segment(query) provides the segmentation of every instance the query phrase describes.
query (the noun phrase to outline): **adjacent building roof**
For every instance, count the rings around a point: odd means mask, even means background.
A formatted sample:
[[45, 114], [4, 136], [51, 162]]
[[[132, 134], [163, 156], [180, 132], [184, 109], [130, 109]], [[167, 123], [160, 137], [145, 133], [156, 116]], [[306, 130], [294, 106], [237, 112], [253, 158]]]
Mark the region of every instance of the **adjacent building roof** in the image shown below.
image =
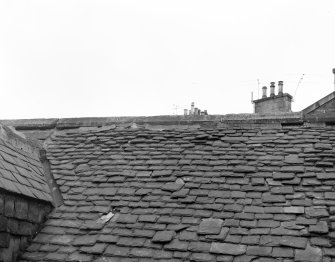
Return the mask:
[[235, 261], [329, 261], [335, 254], [334, 242], [335, 184], [335, 130], [328, 127], [261, 128], [257, 127], [245, 128], [218, 124], [214, 126], [207, 123], [187, 126], [170, 125], [165, 129], [161, 124], [154, 126], [146, 124], [120, 123], [93, 127], [78, 128], [74, 126], [61, 130], [55, 128], [46, 142], [48, 158], [51, 164], [51, 170], [64, 197], [64, 204], [53, 212], [24, 255], [21, 261]]
[[302, 111], [303, 114], [306, 121], [311, 122], [323, 122], [327, 125], [335, 125], [335, 92], [332, 92], [326, 96], [309, 106], [303, 110]]
[[44, 175], [43, 165], [39, 157], [39, 148], [35, 145], [30, 144], [21, 137], [8, 128], [0, 125], [0, 189], [45, 201], [52, 202], [52, 198], [50, 192], [50, 190]]

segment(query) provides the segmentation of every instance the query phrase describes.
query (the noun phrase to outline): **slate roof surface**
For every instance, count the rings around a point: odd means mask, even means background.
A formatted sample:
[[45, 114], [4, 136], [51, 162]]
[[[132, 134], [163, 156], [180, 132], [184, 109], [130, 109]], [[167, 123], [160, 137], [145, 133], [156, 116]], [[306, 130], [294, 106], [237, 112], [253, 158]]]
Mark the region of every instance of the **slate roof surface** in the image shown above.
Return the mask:
[[170, 130], [160, 131], [137, 128], [110, 126], [111, 127], [73, 129], [55, 132], [48, 142], [47, 156], [50, 161], [52, 172], [63, 194], [64, 204], [53, 212], [24, 255], [21, 261], [238, 261], [330, 261], [335, 255], [333, 244], [335, 237], [335, 171], [334, 166], [335, 154], [335, 130], [322, 128], [261, 129], [223, 128], [201, 128], [197, 130]]
[[52, 198], [50, 194], [50, 190], [45, 178], [42, 164], [37, 154], [36, 153], [23, 150], [15, 146], [11, 143], [0, 137], [0, 188], [11, 192], [24, 195], [29, 197], [46, 201], [52, 202]]

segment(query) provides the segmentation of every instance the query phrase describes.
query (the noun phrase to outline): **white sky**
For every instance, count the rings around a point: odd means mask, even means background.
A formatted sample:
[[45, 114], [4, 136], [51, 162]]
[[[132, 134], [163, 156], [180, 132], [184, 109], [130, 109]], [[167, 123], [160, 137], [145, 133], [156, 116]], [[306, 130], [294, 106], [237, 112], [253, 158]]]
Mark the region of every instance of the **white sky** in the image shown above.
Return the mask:
[[328, 94], [334, 90], [332, 69], [335, 65], [335, 1], [280, 0], [227, 1], [165, 0], [141, 1], [63, 0], [42, 0], [38, 1], [20, 0], [0, 0], [0, 119], [101, 116], [170, 115], [175, 113], [174, 105], [178, 105], [180, 115], [183, 108], [189, 108], [192, 101], [201, 109], [207, 109], [210, 114], [244, 113], [253, 112], [251, 92], [258, 96], [257, 79], [260, 79], [260, 88], [272, 81], [284, 80], [284, 91], [294, 95], [300, 78], [305, 74], [296, 94], [292, 110], [299, 111]]

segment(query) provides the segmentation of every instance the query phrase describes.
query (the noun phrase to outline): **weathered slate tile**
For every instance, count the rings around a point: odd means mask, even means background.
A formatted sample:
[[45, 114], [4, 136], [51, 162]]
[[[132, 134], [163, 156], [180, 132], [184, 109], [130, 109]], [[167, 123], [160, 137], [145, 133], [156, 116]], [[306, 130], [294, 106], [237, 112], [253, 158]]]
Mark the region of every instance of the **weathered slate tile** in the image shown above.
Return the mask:
[[317, 208], [311, 207], [307, 207], [306, 209], [305, 207], [305, 212], [307, 217], [310, 218], [311, 218], [328, 217], [329, 215], [328, 211], [324, 208]]
[[228, 255], [232, 255], [236, 256], [237, 255], [241, 255], [246, 253], [247, 247], [246, 245], [241, 245], [226, 243], [219, 243], [213, 242], [211, 245], [210, 253], [214, 253]]
[[271, 256], [277, 258], [293, 258], [294, 256], [294, 249], [290, 248], [282, 247], [273, 247], [272, 251]]
[[314, 233], [324, 234], [328, 233], [329, 229], [328, 230], [328, 225], [326, 221], [320, 221], [315, 225], [310, 225], [309, 228], [309, 232]]
[[285, 202], [286, 200], [284, 196], [282, 195], [273, 195], [269, 193], [263, 193], [262, 197], [262, 201], [265, 203], [276, 203]]
[[223, 220], [219, 219], [204, 219], [200, 224], [198, 232], [198, 234], [206, 235], [219, 234], [221, 230], [221, 228], [223, 224]]
[[290, 206], [288, 207], [284, 207], [284, 213], [293, 214], [304, 214], [304, 209], [305, 211], [304, 207], [298, 206]]
[[272, 251], [272, 247], [258, 246], [253, 246], [249, 245], [251, 246], [247, 246], [246, 255], [257, 256], [270, 256], [270, 255]]
[[297, 249], [295, 253], [295, 261], [308, 262], [317, 262], [321, 261], [322, 257], [322, 251], [321, 249], [316, 247], [312, 247], [308, 245], [304, 250]]
[[290, 247], [296, 248], [305, 249], [305, 248], [307, 244], [307, 238], [300, 237], [284, 236], [283, 236], [280, 241], [280, 245]]
[[174, 239], [173, 241], [168, 244], [167, 244], [163, 247], [167, 250], [178, 251], [187, 251], [188, 249], [188, 245], [189, 243], [185, 241], [179, 241], [178, 239]]
[[159, 231], [153, 236], [152, 241], [152, 242], [161, 243], [165, 243], [169, 242], [174, 238], [175, 232], [173, 231]]

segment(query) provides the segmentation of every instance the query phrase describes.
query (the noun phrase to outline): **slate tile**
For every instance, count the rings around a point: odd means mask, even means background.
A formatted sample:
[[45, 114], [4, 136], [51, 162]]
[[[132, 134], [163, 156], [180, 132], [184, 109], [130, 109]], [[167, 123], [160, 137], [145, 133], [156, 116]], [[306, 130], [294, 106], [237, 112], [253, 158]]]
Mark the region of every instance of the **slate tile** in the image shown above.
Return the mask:
[[322, 255], [322, 250], [319, 248], [315, 247], [315, 248], [308, 245], [304, 250], [297, 249], [295, 253], [295, 261], [308, 262], [317, 262], [321, 261]]
[[290, 247], [296, 248], [305, 249], [305, 248], [307, 244], [307, 238], [300, 237], [284, 236], [283, 236], [280, 241], [280, 245]]
[[175, 232], [173, 231], [159, 231], [153, 236], [152, 241], [152, 242], [157, 243], [166, 243], [171, 241], [174, 237], [175, 236]]
[[64, 253], [71, 254], [76, 253], [74, 252], [78, 249], [72, 246], [61, 246], [60, 248], [59, 246], [58, 252], [60, 253]]
[[333, 245], [330, 242], [330, 240], [326, 238], [318, 237], [311, 237], [310, 239], [310, 243], [314, 246], [330, 247]]
[[234, 235], [248, 235], [249, 233], [247, 228], [237, 227], [233, 227], [229, 229], [229, 234]]
[[49, 242], [53, 244], [60, 245], [69, 245], [75, 238], [74, 236], [68, 235], [56, 235], [51, 238]]
[[118, 219], [117, 217], [117, 222], [120, 223], [135, 223], [137, 221], [138, 217], [138, 215], [124, 214], [119, 214]]
[[67, 254], [55, 253], [48, 253], [44, 258], [44, 260], [49, 261], [47, 260], [52, 261], [66, 261], [66, 260], [68, 256]]
[[279, 221], [271, 220], [258, 220], [257, 227], [262, 228], [262, 227], [269, 228], [275, 228], [280, 226], [280, 222]]
[[334, 200], [335, 198], [335, 192], [325, 192], [325, 197], [326, 199], [330, 199]]
[[76, 237], [73, 242], [72, 245], [77, 246], [92, 246], [96, 243], [97, 239], [97, 236], [95, 235], [85, 235], [77, 237]]
[[295, 166], [291, 165], [289, 166], [282, 166], [281, 169], [282, 172], [288, 172], [299, 173], [303, 173], [305, 171], [305, 167], [303, 166]]
[[198, 239], [198, 237], [196, 233], [194, 232], [185, 231], [181, 232], [179, 236], [179, 240], [186, 241], [197, 241]]
[[244, 208], [244, 212], [249, 213], [264, 213], [264, 208], [259, 206], [245, 206]]
[[176, 216], [172, 217], [166, 216], [162, 216], [160, 217], [159, 217], [158, 221], [159, 223], [174, 224], [179, 224], [180, 222], [180, 218]]
[[308, 219], [304, 217], [298, 217], [296, 220], [296, 224], [299, 225], [315, 225], [317, 223], [317, 219]]
[[277, 228], [272, 228], [270, 231], [271, 234], [274, 235], [282, 235], [299, 236], [300, 234], [301, 233], [297, 230], [293, 230], [287, 229], [283, 227], [279, 227]]
[[172, 259], [173, 255], [173, 252], [169, 251], [159, 250], [154, 250], [153, 253], [153, 258], [162, 259]]
[[116, 243], [119, 237], [111, 234], [106, 235], [100, 234], [99, 235], [97, 239], [97, 242], [108, 243]]
[[326, 221], [320, 221], [315, 225], [310, 225], [309, 228], [309, 232], [314, 233], [324, 234], [328, 233], [329, 229], [328, 230], [328, 225]]
[[255, 228], [257, 224], [257, 221], [253, 221], [241, 220], [240, 222], [240, 226], [246, 228]]
[[240, 222], [239, 220], [235, 219], [225, 219], [224, 224], [224, 226], [231, 227], [238, 227]]
[[335, 257], [335, 248], [324, 248], [323, 251], [324, 251], [324, 255], [326, 256]]
[[126, 247], [121, 247], [113, 245], [108, 245], [106, 251], [105, 249], [104, 255], [111, 256], [117, 256], [124, 257], [128, 257], [130, 252], [130, 248]]
[[189, 251], [194, 252], [209, 252], [211, 247], [211, 244], [210, 243], [197, 241], [198, 242], [190, 242], [188, 248]]
[[211, 247], [210, 252], [213, 253], [229, 255], [235, 255], [233, 256], [245, 254], [247, 247], [246, 245], [239, 245], [227, 243], [221, 243], [213, 242], [211, 245]]
[[263, 193], [262, 197], [262, 201], [265, 203], [277, 203], [286, 202], [286, 200], [284, 196], [280, 195], [273, 195], [269, 193]]
[[156, 215], [141, 215], [138, 217], [138, 221], [141, 222], [153, 222], [151, 223], [155, 222], [158, 218], [158, 216]]
[[185, 260], [189, 257], [191, 253], [190, 252], [186, 252], [174, 251], [173, 253], [173, 257], [176, 258], [184, 259]]
[[234, 172], [239, 173], [252, 173], [256, 172], [257, 168], [256, 170], [256, 167], [252, 166], [242, 165], [237, 165], [236, 167], [235, 165]]
[[304, 214], [304, 207], [300, 206], [290, 206], [288, 207], [284, 207], [284, 213], [299, 214]]
[[192, 253], [190, 257], [190, 261], [196, 261], [203, 262], [201, 261], [205, 262], [208, 261], [208, 262], [213, 261], [215, 260], [215, 256], [212, 255], [207, 253]]
[[316, 174], [317, 178], [317, 179], [322, 180], [335, 179], [335, 174], [333, 173], [318, 173]]
[[229, 243], [239, 244], [241, 242], [242, 236], [240, 235], [232, 235], [228, 234], [226, 237], [224, 242]]
[[220, 230], [220, 234], [216, 235], [206, 235], [205, 238], [207, 239], [219, 241], [223, 241], [226, 237], [228, 235], [229, 229], [228, 227], [222, 227], [221, 232]]
[[187, 251], [188, 247], [188, 242], [182, 241], [180, 241], [176, 239], [175, 239], [170, 243], [165, 245], [164, 247], [166, 250], [179, 251]]
[[241, 242], [241, 244], [252, 245], [258, 245], [260, 240], [260, 236], [254, 235], [250, 236], [243, 236]]
[[104, 243], [98, 243], [93, 246], [84, 246], [80, 248], [80, 251], [85, 253], [96, 254], [102, 254], [104, 251], [107, 245]]
[[246, 255], [255, 256], [270, 256], [270, 255], [272, 251], [272, 247], [258, 246], [247, 246]]
[[225, 211], [240, 212], [242, 212], [243, 208], [243, 206], [242, 205], [234, 204], [227, 204], [229, 205], [225, 205], [224, 208]]
[[154, 237], [152, 236], [156, 233], [155, 232], [154, 230], [149, 230], [135, 229], [133, 233], [133, 236], [138, 237], [144, 237], [149, 238]]
[[273, 247], [271, 256], [277, 258], [293, 258], [294, 256], [294, 249], [290, 248], [282, 247]]
[[294, 175], [296, 174], [292, 173], [287, 172], [289, 173], [274, 172], [273, 175], [273, 179], [276, 180], [291, 179], [292, 179], [296, 176]]
[[219, 219], [203, 219], [199, 227], [198, 234], [210, 235], [213, 234], [219, 234], [221, 230], [221, 228], [223, 224], [223, 220]]
[[309, 207], [305, 208], [305, 210], [307, 218], [311, 218], [328, 217], [329, 215], [329, 214], [325, 208], [320, 208]]
[[185, 208], [183, 209], [179, 208], [177, 209], [176, 209], [172, 211], [172, 215], [174, 215], [183, 217], [187, 217], [194, 216], [192, 215], [196, 212], [195, 211], [194, 209], [189, 209], [191, 208], [185, 209]]

